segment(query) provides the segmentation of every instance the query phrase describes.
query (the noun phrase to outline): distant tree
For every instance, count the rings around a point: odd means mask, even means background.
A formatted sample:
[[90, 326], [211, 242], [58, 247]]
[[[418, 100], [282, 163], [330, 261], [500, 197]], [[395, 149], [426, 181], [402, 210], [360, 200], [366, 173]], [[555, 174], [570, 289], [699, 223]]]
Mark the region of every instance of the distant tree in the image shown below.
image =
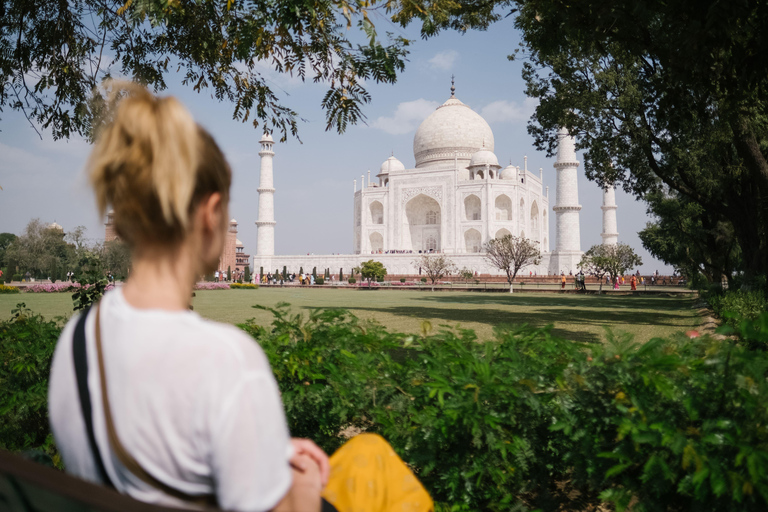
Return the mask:
[[375, 279], [377, 281], [384, 278], [387, 274], [387, 270], [381, 262], [370, 260], [363, 263], [359, 272], [362, 278], [368, 281], [369, 287], [371, 286], [371, 282]]
[[106, 270], [111, 271], [113, 276], [117, 279], [125, 280], [128, 276], [131, 263], [131, 255], [130, 250], [125, 242], [118, 240], [113, 240], [103, 244], [101, 248], [101, 261]]
[[618, 276], [626, 274], [627, 271], [632, 269], [637, 266], [642, 265], [642, 260], [628, 244], [621, 244], [611, 245], [602, 244], [593, 246], [583, 255], [578, 267], [586, 273], [595, 276], [600, 283], [599, 291], [602, 291], [603, 278], [607, 275], [613, 280]]
[[35, 278], [45, 273], [47, 278], [51, 272], [55, 272], [69, 260], [74, 258], [72, 249], [64, 239], [66, 234], [59, 229], [53, 228], [38, 219], [34, 219], [27, 224], [22, 235], [16, 238], [6, 249], [6, 257], [15, 261], [22, 273], [29, 271]]
[[231, 281], [232, 272], [231, 271], [231, 266], [228, 266], [227, 273], [227, 281]]
[[344, 279], [343, 268], [340, 268], [339, 275], [339, 281], [340, 283], [343, 282]]
[[413, 265], [421, 268], [431, 282], [433, 292], [435, 282], [446, 276], [456, 272], [456, 266], [453, 261], [443, 254], [437, 254], [423, 253], [420, 257], [413, 261]]
[[493, 267], [505, 272], [510, 288], [510, 293], [513, 293], [513, 281], [520, 269], [530, 265], [536, 265], [540, 263], [541, 259], [541, 255], [539, 247], [539, 243], [527, 238], [514, 236], [509, 234], [502, 237], [489, 240], [485, 245], [485, 257]]
[[465, 284], [467, 282], [474, 277], [474, 271], [466, 267], [465, 267], [458, 271], [458, 275], [465, 281]]
[[247, 264], [244, 270], [244, 276], [243, 281], [246, 283], [250, 283], [251, 281], [251, 277], [250, 266], [248, 265]]
[[16, 235], [12, 233], [0, 233], [0, 267], [5, 267], [9, 263], [6, 257], [6, 251], [9, 246], [13, 242], [17, 239]]

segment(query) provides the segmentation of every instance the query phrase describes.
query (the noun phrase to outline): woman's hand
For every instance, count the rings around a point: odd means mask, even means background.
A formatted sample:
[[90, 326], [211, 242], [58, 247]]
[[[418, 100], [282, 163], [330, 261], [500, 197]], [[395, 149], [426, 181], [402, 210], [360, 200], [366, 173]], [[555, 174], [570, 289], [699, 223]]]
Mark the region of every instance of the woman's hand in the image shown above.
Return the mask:
[[320, 473], [321, 481], [323, 488], [327, 485], [330, 473], [330, 463], [327, 454], [318, 446], [312, 441], [308, 439], [296, 438], [292, 438], [291, 442], [294, 449], [294, 457], [303, 455], [311, 458], [318, 466]]

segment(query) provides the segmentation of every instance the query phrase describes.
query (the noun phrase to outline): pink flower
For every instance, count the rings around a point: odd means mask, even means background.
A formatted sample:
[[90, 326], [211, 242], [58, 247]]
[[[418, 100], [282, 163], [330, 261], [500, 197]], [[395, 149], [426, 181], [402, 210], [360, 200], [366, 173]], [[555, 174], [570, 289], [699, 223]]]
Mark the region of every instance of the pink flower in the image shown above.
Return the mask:
[[686, 336], [692, 339], [695, 338], [700, 337], [700, 333], [696, 330], [688, 330], [690, 331], [686, 331], [685, 334]]

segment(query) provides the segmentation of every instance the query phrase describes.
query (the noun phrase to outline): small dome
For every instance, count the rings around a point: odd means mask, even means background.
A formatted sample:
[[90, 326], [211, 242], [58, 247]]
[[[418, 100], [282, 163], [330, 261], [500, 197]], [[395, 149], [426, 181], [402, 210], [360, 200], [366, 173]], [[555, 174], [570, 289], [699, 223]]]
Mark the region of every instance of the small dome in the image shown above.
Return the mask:
[[393, 156], [390, 156], [386, 161], [382, 163], [380, 170], [380, 174], [387, 174], [391, 172], [402, 171], [406, 169], [403, 163]]
[[499, 174], [500, 179], [507, 180], [513, 180], [517, 179], [519, 169], [513, 165], [509, 165], [502, 170]]
[[482, 149], [473, 154], [470, 161], [469, 167], [476, 166], [483, 166], [488, 165], [492, 167], [499, 167], [498, 160], [496, 156], [492, 151], [486, 149]]
[[55, 229], [61, 231], [63, 231], [63, 227], [57, 223], [55, 222], [54, 222], [49, 225], [50, 230], [51, 229]]
[[240, 240], [236, 238], [236, 247], [243, 247], [243, 243]]
[[270, 133], [266, 132], [265, 132], [259, 142], [274, 142], [272, 137]]
[[236, 219], [234, 218], [233, 217], [230, 221], [231, 226], [232, 225], [236, 225], [237, 223]]

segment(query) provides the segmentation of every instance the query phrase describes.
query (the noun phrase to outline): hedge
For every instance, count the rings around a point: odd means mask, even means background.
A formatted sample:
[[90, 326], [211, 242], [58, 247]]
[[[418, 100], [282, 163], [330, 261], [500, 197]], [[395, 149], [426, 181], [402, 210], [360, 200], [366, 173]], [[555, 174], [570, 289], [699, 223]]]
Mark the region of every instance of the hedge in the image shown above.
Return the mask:
[[[418, 475], [437, 503], [437, 511], [593, 509], [607, 502], [620, 511], [633, 501], [632, 510], [763, 511], [768, 505], [768, 380], [768, 352], [748, 350], [748, 344], [704, 336], [692, 339], [682, 334], [637, 345], [627, 337], [609, 336], [606, 345], [572, 342], [553, 336], [550, 328], [516, 327], [498, 328], [493, 338], [479, 343], [473, 331], [444, 328], [431, 336], [432, 325], [425, 321], [422, 336], [389, 332], [378, 324], [361, 321], [344, 310], [316, 310], [306, 318], [283, 307], [276, 308], [271, 326], [241, 325], [264, 349], [277, 379], [292, 436], [312, 438], [330, 453], [344, 441], [338, 434], [350, 426], [382, 434]], [[0, 448], [12, 450], [42, 449], [59, 462], [47, 423], [46, 394], [50, 361], [61, 326], [37, 316], [20, 303], [8, 321], [0, 322], [0, 357], [8, 363], [0, 368]], [[768, 313], [753, 323], [742, 324], [741, 337], [748, 341], [768, 340]]]
[[260, 287], [256, 284], [248, 283], [232, 283], [228, 286], [232, 289], [257, 289]]

